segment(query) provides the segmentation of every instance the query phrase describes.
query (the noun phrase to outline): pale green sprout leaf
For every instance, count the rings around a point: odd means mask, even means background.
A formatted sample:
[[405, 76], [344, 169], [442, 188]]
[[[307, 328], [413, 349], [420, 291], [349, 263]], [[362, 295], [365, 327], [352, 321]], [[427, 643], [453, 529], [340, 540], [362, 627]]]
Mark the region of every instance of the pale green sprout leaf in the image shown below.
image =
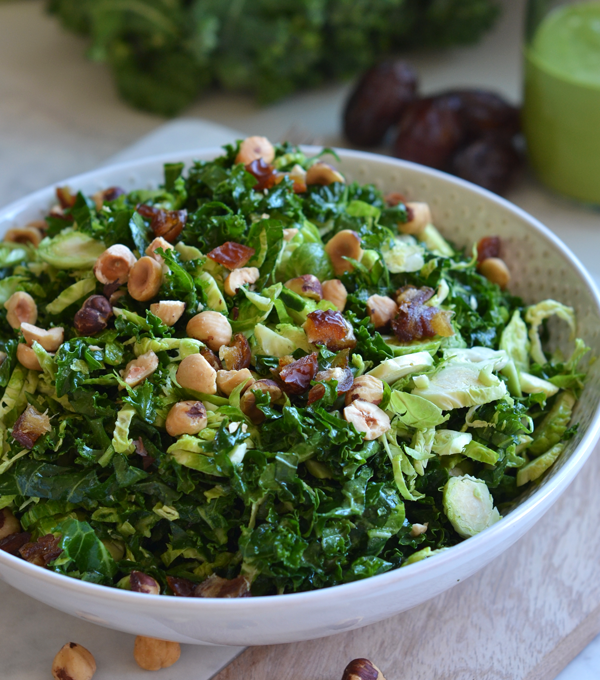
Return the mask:
[[500, 349], [506, 352], [509, 358], [513, 361], [516, 368], [520, 371], [528, 371], [529, 367], [529, 359], [530, 343], [526, 324], [521, 318], [519, 310], [516, 310], [508, 323], [502, 332], [499, 345]]
[[537, 479], [553, 465], [559, 457], [567, 445], [563, 442], [559, 442], [550, 448], [547, 452], [528, 463], [523, 467], [518, 470], [516, 481], [518, 487]]
[[483, 362], [476, 363], [456, 361], [451, 361], [429, 377], [429, 385], [425, 388], [421, 389], [417, 387], [412, 390], [412, 395], [420, 397], [430, 401], [444, 411], [484, 404], [501, 399], [506, 395], [506, 384], [493, 375], [494, 361], [487, 364]]
[[259, 323], [254, 327], [254, 335], [257, 344], [255, 354], [267, 355], [277, 357], [282, 357], [291, 354], [297, 349], [297, 345], [290, 339], [280, 334], [264, 325]]
[[433, 366], [433, 359], [430, 353], [425, 351], [407, 354], [382, 361], [378, 366], [368, 372], [368, 374], [386, 382], [391, 385], [398, 380], [410, 374], [424, 371]]
[[456, 477], [451, 477], [445, 485], [443, 495], [443, 505], [445, 513], [457, 533], [464, 538], [472, 537], [500, 520], [500, 515], [494, 504], [491, 494], [484, 481], [468, 475]]
[[545, 364], [547, 360], [542, 349], [541, 340], [539, 334], [539, 328], [543, 321], [553, 316], [557, 316], [561, 319], [568, 323], [571, 330], [572, 340], [576, 331], [576, 324], [575, 313], [572, 307], [565, 306], [561, 303], [551, 299], [548, 299], [528, 308], [525, 315], [525, 319], [530, 326], [529, 332], [529, 336], [531, 344], [530, 349], [531, 358], [537, 363], [541, 365]]
[[118, 414], [113, 433], [112, 444], [114, 450], [118, 453], [128, 454], [134, 451], [133, 441], [129, 436], [129, 430], [132, 419], [136, 412], [132, 405], [127, 404], [121, 408]]
[[551, 382], [522, 371], [520, 374], [520, 385], [523, 392], [527, 394], [538, 393], [543, 393], [548, 398], [556, 394], [560, 389]]
[[59, 269], [78, 269], [91, 268], [106, 248], [103, 243], [94, 239], [85, 233], [70, 229], [65, 229], [53, 238], [47, 237], [42, 240], [37, 251], [39, 257], [46, 262]]
[[432, 449], [435, 453], [441, 456], [450, 455], [454, 455], [462, 453], [467, 445], [471, 442], [473, 436], [469, 433], [445, 429], [440, 429], [435, 432], [435, 436]]
[[96, 278], [83, 278], [65, 289], [51, 302], [46, 307], [47, 312], [51, 314], [59, 314], [72, 304], [80, 300], [84, 297], [94, 292], [96, 288]]
[[436, 427], [446, 421], [449, 417], [443, 415], [441, 409], [429, 400], [414, 394], [394, 390], [391, 395], [388, 410], [392, 412], [405, 426], [417, 429], [424, 429]]
[[440, 256], [449, 258], [455, 256], [455, 251], [448, 243], [433, 224], [429, 224], [419, 233], [419, 238], [427, 247], [433, 253]]
[[421, 270], [424, 264], [424, 251], [422, 247], [418, 245], [415, 239], [410, 236], [395, 237], [393, 247], [382, 250], [382, 255], [385, 263], [390, 273], [394, 273], [413, 272]]

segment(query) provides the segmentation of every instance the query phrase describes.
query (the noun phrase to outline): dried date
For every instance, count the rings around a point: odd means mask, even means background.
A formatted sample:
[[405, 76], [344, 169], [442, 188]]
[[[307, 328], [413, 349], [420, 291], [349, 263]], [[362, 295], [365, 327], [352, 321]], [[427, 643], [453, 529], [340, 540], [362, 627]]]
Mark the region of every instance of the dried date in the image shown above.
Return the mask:
[[253, 248], [235, 242], [229, 241], [207, 253], [207, 257], [230, 270], [244, 267], [256, 252]]
[[489, 258], [498, 258], [500, 255], [500, 250], [501, 242], [499, 237], [495, 236], [488, 236], [480, 239], [477, 244], [477, 258], [478, 264]]
[[447, 168], [453, 155], [465, 138], [465, 128], [462, 113], [461, 99], [453, 94], [439, 97], [430, 97], [417, 100], [409, 104], [399, 123], [398, 132], [393, 148], [393, 154], [397, 157], [439, 169]]
[[365, 146], [375, 145], [380, 143], [391, 126], [399, 120], [406, 107], [416, 96], [418, 81], [415, 71], [405, 62], [397, 60], [388, 60], [374, 66], [366, 72], [358, 82], [347, 102], [343, 117], [345, 134], [348, 140], [354, 144]]
[[259, 158], [246, 165], [245, 169], [256, 178], [257, 183], [253, 188], [257, 191], [263, 191], [272, 187], [276, 184], [278, 178], [274, 167], [265, 162], [262, 158]]
[[150, 219], [150, 226], [155, 236], [163, 238], [170, 243], [174, 242], [180, 234], [186, 224], [187, 218], [187, 210], [180, 210], [170, 211], [143, 204], [139, 204], [136, 209], [143, 218]]
[[318, 370], [318, 357], [316, 353], [312, 353], [286, 365], [279, 371], [279, 377], [282, 382], [284, 391], [289, 394], [296, 395], [302, 394], [308, 389]]
[[222, 346], [219, 351], [219, 357], [223, 365], [226, 370], [240, 370], [249, 367], [252, 360], [251, 349], [247, 339], [242, 333], [237, 333], [228, 346]]
[[500, 195], [506, 193], [514, 176], [515, 171], [520, 164], [520, 158], [511, 142], [502, 137], [488, 136], [470, 143], [455, 154], [452, 160], [451, 171], [461, 178], [474, 183]]

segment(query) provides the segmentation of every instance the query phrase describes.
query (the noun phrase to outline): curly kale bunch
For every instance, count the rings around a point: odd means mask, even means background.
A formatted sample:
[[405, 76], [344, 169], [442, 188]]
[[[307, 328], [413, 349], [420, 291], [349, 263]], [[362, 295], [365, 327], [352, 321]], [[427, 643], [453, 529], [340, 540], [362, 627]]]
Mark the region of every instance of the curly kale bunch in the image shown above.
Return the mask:
[[110, 64], [122, 97], [136, 107], [165, 115], [174, 115], [191, 102], [200, 91], [214, 84], [228, 90], [252, 92], [264, 104], [301, 88], [314, 86], [326, 80], [349, 76], [369, 66], [382, 56], [405, 48], [429, 46], [440, 47], [474, 42], [492, 25], [499, 12], [497, 0], [253, 0], [120, 0], [49, 0], [49, 10], [57, 15], [67, 28], [91, 36], [90, 58]]

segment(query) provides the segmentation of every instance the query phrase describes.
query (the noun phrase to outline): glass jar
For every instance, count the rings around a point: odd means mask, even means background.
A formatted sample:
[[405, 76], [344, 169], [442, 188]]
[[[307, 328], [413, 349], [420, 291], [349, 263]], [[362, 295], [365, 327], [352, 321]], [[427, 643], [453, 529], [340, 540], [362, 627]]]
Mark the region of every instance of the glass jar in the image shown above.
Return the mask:
[[540, 179], [551, 189], [575, 199], [600, 205], [600, 0], [529, 0], [526, 29], [523, 122], [531, 165]]

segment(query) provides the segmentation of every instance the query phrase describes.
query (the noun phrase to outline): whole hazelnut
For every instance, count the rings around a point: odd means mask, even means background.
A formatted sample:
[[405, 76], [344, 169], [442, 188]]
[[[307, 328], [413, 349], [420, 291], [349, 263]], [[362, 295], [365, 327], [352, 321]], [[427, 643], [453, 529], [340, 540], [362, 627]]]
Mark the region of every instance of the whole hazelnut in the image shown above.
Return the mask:
[[137, 636], [135, 640], [134, 651], [134, 657], [136, 662], [142, 669], [155, 671], [172, 666], [179, 659], [181, 651], [179, 643], [175, 642], [166, 641], [149, 637]]
[[343, 673], [342, 680], [386, 680], [378, 667], [374, 665], [371, 661], [365, 658], [358, 658], [353, 660], [348, 664]]
[[73, 642], [64, 645], [55, 656], [52, 667], [52, 675], [55, 680], [91, 680], [96, 670], [96, 664], [93, 656], [85, 647]]

